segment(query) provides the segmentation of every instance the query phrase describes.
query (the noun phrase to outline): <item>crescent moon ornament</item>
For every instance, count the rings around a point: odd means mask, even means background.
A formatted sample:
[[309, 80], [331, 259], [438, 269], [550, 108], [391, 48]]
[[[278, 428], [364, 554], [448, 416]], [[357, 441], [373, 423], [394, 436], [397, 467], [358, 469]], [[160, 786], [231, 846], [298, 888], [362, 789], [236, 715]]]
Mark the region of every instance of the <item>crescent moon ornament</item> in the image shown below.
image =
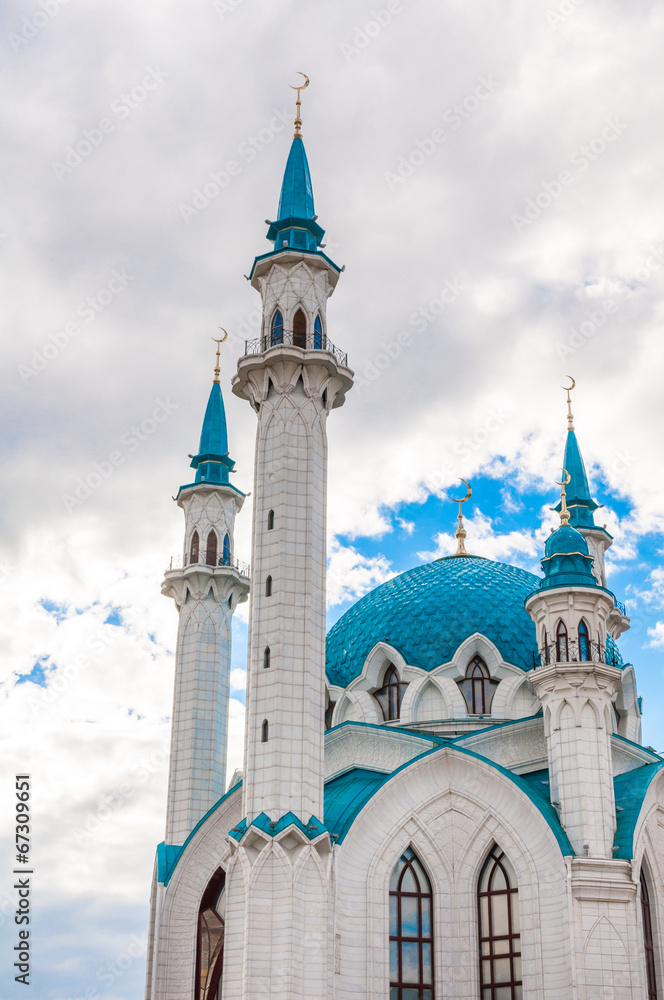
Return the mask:
[[224, 333], [224, 337], [218, 340], [216, 339], [218, 338], [211, 338], [214, 340], [218, 342], [219, 343], [223, 343], [228, 338], [228, 334], [227, 332], [224, 328], [220, 327], [218, 329], [222, 331]]
[[470, 485], [467, 481], [460, 477], [460, 481], [464, 483], [467, 487], [467, 493], [465, 497], [460, 499], [453, 498], [448, 495], [448, 497], [452, 502], [463, 503], [470, 499], [472, 493], [472, 489]]
[[309, 85], [310, 81], [308, 76], [301, 71], [296, 71], [304, 77], [304, 83], [298, 86], [294, 85], [289, 85], [290, 88], [296, 90], [297, 94], [296, 105], [296, 115], [294, 121], [295, 132], [294, 133], [294, 138], [301, 137], [301, 128], [302, 124], [301, 113], [301, 99], [300, 95], [302, 90], [306, 89]]
[[467, 534], [463, 523], [462, 504], [468, 500], [472, 494], [472, 489], [469, 482], [460, 477], [460, 481], [465, 484], [467, 488], [467, 492], [465, 497], [459, 499], [448, 496], [451, 501], [458, 503], [458, 526], [455, 535], [457, 542], [457, 550], [454, 556], [461, 556], [468, 555], [464, 541]]
[[571, 375], [566, 377], [571, 381], [571, 385], [569, 387], [561, 386], [567, 394], [567, 401], [568, 413], [567, 417], [568, 423], [568, 430], [574, 430], [573, 415], [571, 405], [571, 391], [575, 388], [576, 384], [575, 380]]
[[297, 86], [293, 85], [288, 85], [293, 89], [298, 90], [298, 98], [299, 96], [299, 91], [307, 88], [310, 82], [309, 78], [306, 74], [301, 71], [296, 71], [304, 77], [305, 82], [301, 85]]
[[567, 375], [569, 376], [565, 376], [570, 380], [572, 384], [568, 387], [566, 387], [562, 386], [562, 387], [565, 391], [569, 392], [575, 388], [576, 384], [575, 380], [571, 375]]
[[224, 338], [210, 338], [217, 344], [216, 353], [216, 360], [214, 372], [214, 382], [219, 383], [220, 369], [220, 345], [229, 337], [227, 332], [224, 328], [221, 327], [217, 328], [224, 333]]
[[571, 481], [571, 477], [568, 471], [563, 468], [562, 471], [565, 477], [562, 482], [556, 481], [556, 484], [564, 487], [568, 485]]

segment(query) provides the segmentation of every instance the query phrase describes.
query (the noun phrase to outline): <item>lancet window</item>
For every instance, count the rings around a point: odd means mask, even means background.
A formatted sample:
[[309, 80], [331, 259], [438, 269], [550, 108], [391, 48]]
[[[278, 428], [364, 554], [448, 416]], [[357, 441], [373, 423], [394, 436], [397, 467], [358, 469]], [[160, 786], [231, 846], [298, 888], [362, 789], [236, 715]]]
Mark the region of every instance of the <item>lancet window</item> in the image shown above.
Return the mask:
[[591, 652], [589, 631], [585, 621], [581, 620], [578, 629], [579, 657], [579, 661], [589, 661], [591, 658]]
[[390, 1000], [434, 1000], [433, 957], [433, 899], [430, 881], [415, 852], [409, 846], [394, 867], [390, 881], [389, 900]]
[[323, 338], [322, 331], [322, 325], [320, 315], [317, 315], [315, 320], [314, 327], [314, 349], [322, 349], [322, 342]]
[[647, 988], [647, 1000], [657, 1000], [658, 995], [657, 986], [654, 943], [651, 910], [650, 897], [645, 873], [642, 867], [640, 877], [640, 889], [642, 922], [645, 957]]
[[263, 665], [264, 669], [270, 668], [271, 664], [271, 653], [270, 648], [268, 645], [264, 650], [263, 661]]
[[300, 307], [296, 312], [293, 318], [293, 345], [299, 347], [306, 348], [307, 344], [307, 325], [306, 316]]
[[189, 563], [198, 563], [199, 559], [199, 555], [200, 543], [198, 531], [195, 530], [192, 536], [190, 544]]
[[265, 596], [268, 597], [272, 596], [272, 579], [271, 575], [268, 575], [265, 582]]
[[265, 743], [268, 742], [269, 736], [269, 725], [268, 720], [263, 720], [261, 728], [261, 742]]
[[374, 692], [383, 714], [384, 721], [394, 721], [400, 718], [402, 697], [408, 685], [404, 682], [400, 682], [398, 673], [394, 665], [390, 664], [384, 674], [383, 687]]
[[494, 845], [481, 872], [478, 885], [478, 911], [479, 927], [481, 1000], [522, 1000], [521, 956], [518, 891], [515, 873], [505, 854], [498, 846]]
[[214, 1000], [220, 993], [223, 968], [225, 925], [225, 873], [219, 868], [208, 885], [200, 905], [198, 919], [195, 1000]]
[[212, 529], [211, 529], [207, 536], [206, 551], [206, 565], [216, 566], [217, 562], [217, 544], [218, 544], [216, 532]]
[[268, 513], [267, 522], [267, 530], [273, 530], [274, 528], [275, 517], [274, 510], [270, 510]]
[[480, 656], [476, 654], [471, 660], [467, 667], [465, 679], [461, 681], [460, 686], [465, 698], [469, 715], [482, 715], [490, 713], [493, 696], [498, 683], [492, 680], [488, 669], [484, 661]]
[[281, 313], [278, 309], [273, 316], [271, 327], [270, 346], [278, 345], [283, 343], [283, 318]]
[[223, 548], [222, 561], [222, 565], [226, 566], [230, 565], [231, 561], [231, 548], [230, 537], [228, 533], [224, 536]]
[[568, 634], [567, 629], [563, 621], [561, 620], [558, 625], [556, 633], [556, 658], [557, 662], [568, 662]]

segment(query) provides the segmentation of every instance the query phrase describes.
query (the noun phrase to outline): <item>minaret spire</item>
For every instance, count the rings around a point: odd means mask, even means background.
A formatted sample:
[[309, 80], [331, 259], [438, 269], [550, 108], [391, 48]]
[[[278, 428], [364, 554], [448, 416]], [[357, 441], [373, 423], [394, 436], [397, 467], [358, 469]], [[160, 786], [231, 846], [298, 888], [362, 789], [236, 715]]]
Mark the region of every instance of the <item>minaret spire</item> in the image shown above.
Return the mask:
[[458, 503], [458, 526], [455, 535], [457, 542], [457, 551], [453, 554], [456, 556], [467, 556], [468, 553], [465, 547], [465, 539], [467, 536], [463, 521], [462, 504], [469, 500], [472, 494], [472, 489], [469, 483], [465, 479], [459, 480], [467, 486], [467, 493], [465, 497], [459, 499], [448, 497], [452, 502]]
[[307, 88], [310, 82], [308, 77], [305, 73], [298, 71], [299, 75], [303, 76], [305, 81], [301, 86], [288, 85], [293, 89], [297, 91], [296, 108], [296, 115], [294, 121], [294, 126], [295, 130], [293, 138], [301, 138], [301, 128], [302, 124], [301, 115], [301, 103], [300, 94], [302, 90]]

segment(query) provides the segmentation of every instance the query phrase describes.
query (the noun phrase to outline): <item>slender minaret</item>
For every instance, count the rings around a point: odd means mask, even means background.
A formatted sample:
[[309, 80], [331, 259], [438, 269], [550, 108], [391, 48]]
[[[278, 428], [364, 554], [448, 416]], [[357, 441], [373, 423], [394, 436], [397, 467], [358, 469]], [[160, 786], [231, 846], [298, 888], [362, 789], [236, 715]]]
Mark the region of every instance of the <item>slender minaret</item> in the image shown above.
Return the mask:
[[229, 477], [235, 463], [229, 458], [225, 412], [219, 379], [219, 349], [218, 345], [214, 380], [205, 413], [198, 454], [192, 458], [191, 466], [196, 469], [195, 482], [181, 487], [176, 500], [185, 513], [185, 533], [182, 559], [173, 560], [162, 585], [162, 593], [174, 599], [180, 615], [175, 660], [175, 682], [166, 827], [166, 844], [180, 845], [211, 806], [225, 793], [232, 615], [237, 604], [247, 599], [249, 588], [248, 572], [233, 558], [233, 531], [235, 518], [246, 496], [230, 484]]
[[295, 130], [283, 180], [277, 220], [271, 223], [267, 234], [275, 249], [256, 258], [249, 279], [261, 295], [263, 316], [260, 339], [248, 344], [233, 381], [233, 392], [250, 402], [258, 416], [255, 461], [248, 706], [245, 764], [244, 809], [248, 824], [263, 812], [274, 822], [291, 812], [305, 825], [312, 817], [323, 821], [323, 769], [325, 634], [327, 419], [330, 410], [341, 405], [353, 379], [345, 358], [327, 337], [326, 305], [341, 271], [320, 249], [324, 231], [317, 225], [310, 174], [302, 137], [299, 88]]

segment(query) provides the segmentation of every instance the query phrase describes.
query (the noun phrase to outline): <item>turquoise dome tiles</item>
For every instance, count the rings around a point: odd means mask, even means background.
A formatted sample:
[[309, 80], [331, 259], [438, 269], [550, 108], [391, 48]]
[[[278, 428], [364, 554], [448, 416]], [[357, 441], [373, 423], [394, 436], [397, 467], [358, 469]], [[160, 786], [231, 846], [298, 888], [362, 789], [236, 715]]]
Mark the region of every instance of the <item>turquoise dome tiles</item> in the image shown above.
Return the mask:
[[524, 570], [478, 556], [443, 558], [408, 571], [381, 585], [363, 597], [341, 617], [329, 631], [327, 638], [326, 670], [329, 683], [344, 688], [360, 674], [366, 657], [378, 642], [382, 641], [396, 648], [408, 663], [429, 671], [450, 660], [461, 643], [475, 632], [481, 633], [497, 646], [505, 660], [525, 670], [533, 668], [533, 655], [537, 652], [535, 627], [524, 608], [525, 598], [539, 587], [540, 578]]

